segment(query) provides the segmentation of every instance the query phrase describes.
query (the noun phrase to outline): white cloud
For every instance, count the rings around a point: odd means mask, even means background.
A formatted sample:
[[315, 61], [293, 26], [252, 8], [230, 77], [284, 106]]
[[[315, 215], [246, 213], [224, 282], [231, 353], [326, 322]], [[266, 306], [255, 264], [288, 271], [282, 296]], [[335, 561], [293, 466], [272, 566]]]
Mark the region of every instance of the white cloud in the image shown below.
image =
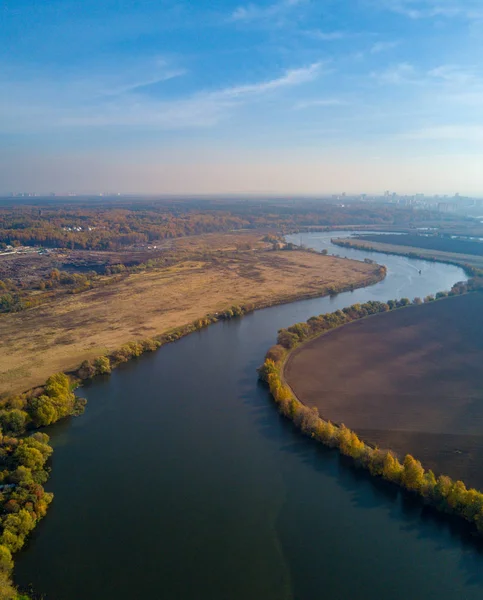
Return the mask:
[[412, 19], [421, 19], [439, 17], [446, 18], [483, 19], [483, 9], [481, 0], [383, 0], [382, 7], [393, 11]]
[[316, 107], [346, 106], [348, 103], [344, 100], [333, 98], [328, 98], [326, 99], [316, 99], [304, 101], [297, 102], [294, 106], [294, 110], [301, 110]]
[[376, 79], [381, 83], [388, 84], [397, 84], [412, 83], [416, 82], [416, 71], [413, 65], [406, 63], [399, 63], [399, 64], [389, 68], [387, 70], [380, 72], [372, 72], [370, 76]]
[[253, 95], [264, 93], [278, 88], [296, 85], [312, 81], [317, 78], [321, 71], [322, 63], [318, 62], [303, 68], [288, 70], [282, 77], [259, 83], [244, 85], [227, 88], [214, 92], [210, 96], [213, 98], [239, 98], [244, 96]]
[[470, 65], [444, 64], [430, 69], [426, 71], [418, 70], [412, 65], [408, 63], [399, 63], [383, 71], [377, 72], [372, 72], [371, 76], [377, 79], [382, 83], [395, 84], [409, 83], [429, 87], [439, 86], [447, 91], [451, 90], [455, 92], [460, 91], [467, 93], [478, 91], [483, 91], [483, 69]]
[[392, 49], [398, 46], [400, 42], [398, 41], [391, 41], [387, 42], [378, 42], [374, 43], [370, 49], [370, 53], [372, 54], [376, 54], [384, 52]]
[[140, 91], [145, 88], [167, 81], [171, 79], [185, 75], [187, 71], [183, 69], [172, 69], [174, 70], [169, 70], [160, 75], [144, 79], [133, 79], [117, 85], [114, 84], [103, 92], [106, 95], [118, 95]]
[[341, 30], [327, 31], [315, 30], [311, 30], [306, 32], [309, 36], [322, 41], [334, 41], [344, 39], [350, 36], [347, 32]]
[[442, 65], [429, 71], [428, 75], [433, 78], [451, 85], [461, 86], [474, 85], [483, 85], [483, 80], [474, 68], [465, 66], [448, 64], [449, 65]]
[[281, 1], [265, 6], [251, 3], [246, 5], [237, 7], [231, 15], [230, 21], [239, 22], [252, 22], [259, 21], [276, 20], [287, 15], [291, 10], [305, 3], [307, 0], [281, 0]]
[[42, 130], [47, 127], [100, 126], [151, 126], [163, 129], [174, 129], [211, 126], [228, 116], [236, 107], [281, 89], [301, 85], [315, 80], [321, 73], [322, 63], [314, 63], [302, 68], [287, 70], [280, 77], [256, 83], [223, 88], [210, 92], [198, 92], [185, 98], [164, 100], [140, 93], [139, 89], [154, 81], [148, 80], [139, 80], [115, 89], [116, 93], [107, 94], [106, 89], [112, 89], [105, 85], [100, 86], [96, 94], [93, 88], [83, 89], [78, 80], [71, 82], [72, 88], [64, 80], [62, 94], [57, 86], [50, 86], [51, 82], [27, 82], [44, 93], [33, 95], [25, 94], [26, 86], [7, 85], [8, 91], [0, 101], [0, 114], [4, 115], [0, 128], [5, 131], [26, 130]]

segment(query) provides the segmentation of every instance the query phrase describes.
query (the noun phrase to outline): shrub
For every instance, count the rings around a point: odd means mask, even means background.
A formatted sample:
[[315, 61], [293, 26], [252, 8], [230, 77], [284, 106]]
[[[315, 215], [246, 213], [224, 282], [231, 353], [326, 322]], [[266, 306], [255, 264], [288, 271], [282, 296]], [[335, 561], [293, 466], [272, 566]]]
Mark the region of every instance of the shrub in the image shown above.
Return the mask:
[[97, 374], [107, 374], [111, 373], [111, 364], [109, 358], [106, 356], [101, 356], [97, 358], [96, 358], [94, 362], [94, 366]]
[[285, 355], [286, 351], [284, 347], [279, 345], [275, 345], [270, 348], [265, 357], [265, 359], [267, 359], [271, 360], [275, 363], [277, 363], [281, 361]]
[[18, 435], [24, 432], [29, 419], [29, 415], [25, 411], [17, 409], [12, 409], [10, 410], [0, 410], [0, 426], [3, 432], [9, 434]]
[[88, 360], [84, 360], [77, 372], [80, 379], [84, 380], [92, 378], [96, 375], [96, 369], [94, 365]]

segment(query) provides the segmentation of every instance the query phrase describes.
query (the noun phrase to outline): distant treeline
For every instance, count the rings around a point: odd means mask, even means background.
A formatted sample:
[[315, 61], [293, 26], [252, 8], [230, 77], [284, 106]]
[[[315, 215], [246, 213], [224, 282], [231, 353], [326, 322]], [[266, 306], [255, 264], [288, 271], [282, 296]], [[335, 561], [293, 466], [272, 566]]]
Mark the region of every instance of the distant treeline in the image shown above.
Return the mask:
[[[366, 252], [383, 253], [398, 256], [404, 256], [409, 258], [423, 260], [431, 262], [437, 262], [457, 266], [463, 268], [468, 275], [483, 277], [483, 271], [464, 262], [447, 258], [423, 255], [413, 250], [405, 252], [401, 251], [394, 251], [390, 249], [370, 247], [360, 243], [356, 240], [360, 240], [363, 238], [353, 238], [345, 240], [336, 238], [330, 240], [333, 244], [338, 246], [360, 250]], [[380, 239], [377, 243], [385, 244], [386, 235], [384, 235], [384, 240]]]
[[128, 247], [141, 246], [162, 240], [197, 234], [228, 231], [245, 228], [271, 228], [286, 231], [303, 227], [372, 224], [385, 225], [395, 224], [406, 225], [432, 217], [430, 211], [413, 211], [386, 205], [353, 202], [342, 207], [329, 202], [301, 201], [297, 202], [249, 201], [217, 202], [216, 201], [169, 202], [165, 201], [99, 204], [95, 203], [60, 203], [40, 201], [34, 206], [23, 205], [0, 207], [0, 249], [9, 245], [18, 245], [97, 250], [117, 250]]
[[483, 256], [483, 242], [455, 237], [449, 234], [406, 234], [402, 235], [384, 234], [383, 238], [380, 235], [368, 234], [360, 234], [357, 238], [365, 241], [380, 242], [394, 245], [405, 246], [455, 253]]
[[[336, 448], [344, 455], [352, 458], [357, 465], [368, 470], [373, 475], [394, 483], [419, 496], [428, 504], [444, 512], [458, 516], [475, 525], [479, 533], [483, 535], [483, 493], [473, 489], [467, 489], [463, 481], [455, 481], [444, 475], [436, 476], [431, 470], [426, 471], [418, 460], [408, 454], [401, 463], [395, 454], [389, 450], [384, 450], [367, 445], [352, 431], [343, 424], [337, 425], [320, 417], [317, 408], [309, 408], [299, 401], [285, 382], [283, 376], [283, 367], [286, 359], [291, 350], [300, 344], [335, 328], [370, 315], [401, 308], [412, 304], [408, 299], [384, 303], [374, 301], [354, 305], [335, 312], [312, 317], [306, 322], [296, 324], [279, 332], [277, 344], [268, 351], [264, 363], [259, 370], [259, 377], [269, 385], [270, 391], [281, 413], [288, 418], [306, 435], [331, 448]], [[437, 294], [436, 298], [473, 291], [475, 283], [470, 281], [469, 284], [457, 284], [451, 291]], [[434, 301], [435, 296], [428, 296], [424, 301], [429, 302]], [[416, 298], [413, 303], [420, 304], [422, 299]]]

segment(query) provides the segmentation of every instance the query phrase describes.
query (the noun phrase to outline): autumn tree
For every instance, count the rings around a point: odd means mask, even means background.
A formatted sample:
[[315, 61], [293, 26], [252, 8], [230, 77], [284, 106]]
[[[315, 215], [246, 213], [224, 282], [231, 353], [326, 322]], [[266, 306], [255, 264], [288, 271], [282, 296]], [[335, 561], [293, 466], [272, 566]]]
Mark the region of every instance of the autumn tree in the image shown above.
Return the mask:
[[402, 485], [407, 489], [411, 491], [419, 491], [423, 484], [424, 469], [419, 461], [418, 461], [412, 456], [408, 454], [405, 458], [403, 464], [403, 470], [401, 476]]

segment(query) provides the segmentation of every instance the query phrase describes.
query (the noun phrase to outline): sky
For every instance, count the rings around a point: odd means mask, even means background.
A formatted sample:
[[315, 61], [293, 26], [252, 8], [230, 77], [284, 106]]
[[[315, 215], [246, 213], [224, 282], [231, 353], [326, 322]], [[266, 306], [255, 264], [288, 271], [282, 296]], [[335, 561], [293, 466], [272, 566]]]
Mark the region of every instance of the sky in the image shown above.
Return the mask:
[[381, 193], [388, 190], [400, 193], [456, 193], [483, 196], [483, 0], [269, 0], [249, 2], [228, 0], [81, 0], [3, 0], [0, 21], [0, 192], [97, 192], [187, 194], [231, 193], [270, 194]]

